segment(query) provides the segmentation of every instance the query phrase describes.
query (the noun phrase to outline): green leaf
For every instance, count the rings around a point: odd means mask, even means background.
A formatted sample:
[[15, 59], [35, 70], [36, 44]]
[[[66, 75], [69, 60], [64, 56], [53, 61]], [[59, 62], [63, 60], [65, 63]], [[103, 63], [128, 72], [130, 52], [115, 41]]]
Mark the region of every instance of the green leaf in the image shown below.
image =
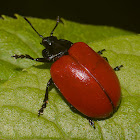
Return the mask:
[[[73, 42], [83, 41], [96, 51], [103, 49], [106, 49], [104, 56], [108, 58], [109, 62], [112, 67], [123, 64], [124, 66], [121, 70], [117, 72], [118, 77], [119, 77], [122, 89], [122, 101], [118, 110], [111, 118], [101, 121], [95, 121], [96, 129], [93, 129], [89, 124], [86, 118], [76, 113], [72, 112], [61, 94], [56, 88], [52, 88], [49, 93], [49, 102], [43, 116], [38, 117], [37, 113], [41, 106], [44, 96], [47, 81], [48, 81], [51, 76], [49, 71], [51, 64], [44, 64], [25, 59], [17, 59], [11, 58], [12, 55], [17, 54], [28, 54], [35, 58], [41, 57], [41, 53], [44, 47], [40, 44], [41, 40], [38, 36], [24, 19], [22, 16], [16, 15], [17, 19], [15, 19], [5, 16], [0, 21], [0, 139], [67, 139], [81, 139], [85, 140], [92, 139], [102, 139], [106, 140], [119, 139], [140, 139], [140, 96], [139, 92], [140, 88], [139, 84], [140, 64], [139, 66], [140, 58], [139, 56], [140, 52], [140, 36], [133, 33], [112, 27], [102, 26], [84, 25], [77, 23], [68, 21], [63, 19], [64, 25], [60, 24], [54, 33], [55, 36], [69, 40]], [[47, 19], [28, 18], [34, 26], [37, 31], [44, 36], [49, 36], [51, 31], [55, 25], [55, 21]]]

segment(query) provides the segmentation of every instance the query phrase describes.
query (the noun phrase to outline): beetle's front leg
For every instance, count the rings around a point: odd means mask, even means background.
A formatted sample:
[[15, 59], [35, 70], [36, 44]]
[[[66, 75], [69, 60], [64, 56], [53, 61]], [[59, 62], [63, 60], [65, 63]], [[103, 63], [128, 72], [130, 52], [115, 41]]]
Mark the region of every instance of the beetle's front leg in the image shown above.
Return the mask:
[[38, 116], [43, 115], [44, 108], [46, 108], [46, 104], [48, 103], [48, 94], [49, 88], [53, 83], [53, 81], [51, 77], [47, 84], [45, 95], [41, 109], [38, 111]]
[[45, 58], [34, 58], [27, 54], [23, 55], [16, 55], [16, 54], [13, 56], [10, 57], [14, 57], [16, 59], [20, 58], [23, 59], [24, 58], [37, 61], [40, 62], [50, 62], [49, 59]]

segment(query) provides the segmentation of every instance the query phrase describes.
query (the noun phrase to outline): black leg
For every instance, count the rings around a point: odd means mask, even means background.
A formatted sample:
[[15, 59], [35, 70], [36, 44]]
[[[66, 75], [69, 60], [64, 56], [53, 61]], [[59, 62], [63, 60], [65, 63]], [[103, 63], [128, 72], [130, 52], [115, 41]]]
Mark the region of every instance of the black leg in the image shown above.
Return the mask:
[[102, 57], [107, 61], [108, 63], [108, 61], [107, 57]]
[[[90, 125], [95, 129], [94, 121], [91, 119], [87, 117], [87, 121], [88, 120]], [[70, 108], [73, 112], [77, 112], [77, 109], [70, 104]]]
[[103, 51], [107, 51], [104, 49], [102, 50], [101, 50], [97, 52], [99, 55], [103, 54]]
[[95, 129], [94, 121], [92, 119], [86, 118], [89, 120], [89, 124]]
[[123, 65], [119, 65], [121, 66], [117, 66], [113, 69], [116, 71], [119, 71], [122, 66], [123, 68]]
[[27, 55], [16, 55], [16, 54], [13, 56], [10, 57], [14, 57], [16, 59], [20, 58], [23, 59], [24, 58], [37, 61], [40, 62], [50, 62], [50, 60], [46, 58], [33, 58], [29, 55], [25, 54]]
[[38, 111], [38, 116], [43, 115], [44, 108], [46, 108], [46, 104], [48, 103], [48, 91], [49, 87], [53, 84], [53, 81], [51, 77], [47, 84], [45, 95], [41, 109]]
[[[104, 51], [107, 51], [104, 49], [97, 52], [99, 55], [102, 55]], [[108, 59], [106, 57], [102, 57], [107, 61], [108, 63]]]

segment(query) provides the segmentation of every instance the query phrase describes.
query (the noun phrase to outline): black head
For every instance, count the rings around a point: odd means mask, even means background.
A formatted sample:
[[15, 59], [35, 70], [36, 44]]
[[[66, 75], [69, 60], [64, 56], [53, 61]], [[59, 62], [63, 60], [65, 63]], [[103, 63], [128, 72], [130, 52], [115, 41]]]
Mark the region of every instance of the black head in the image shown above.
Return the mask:
[[46, 48], [42, 51], [42, 55], [43, 57], [48, 59], [48, 61], [54, 61], [61, 57], [62, 56], [66, 54], [68, 54], [68, 50], [71, 46], [73, 43], [67, 40], [61, 39], [57, 39], [57, 37], [52, 35], [54, 34], [53, 33], [57, 26], [60, 21], [59, 17], [58, 15], [57, 21], [55, 26], [50, 34], [50, 36], [46, 37], [44, 37], [38, 33], [29, 21], [24, 17], [24, 18], [30, 25], [37, 34], [42, 38], [42, 42], [40, 44], [44, 46]]
[[58, 41], [57, 37], [55, 36], [48, 36], [50, 37], [45, 37], [42, 39], [42, 43], [39, 43], [42, 45], [46, 48], [52, 45], [53, 43], [54, 45], [54, 42]]

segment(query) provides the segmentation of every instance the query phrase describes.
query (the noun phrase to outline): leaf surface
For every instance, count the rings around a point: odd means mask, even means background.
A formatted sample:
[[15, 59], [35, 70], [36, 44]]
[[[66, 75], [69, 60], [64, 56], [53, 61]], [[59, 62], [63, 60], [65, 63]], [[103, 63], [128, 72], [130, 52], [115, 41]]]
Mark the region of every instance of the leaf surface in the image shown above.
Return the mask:
[[[17, 54], [28, 54], [35, 58], [42, 57], [41, 53], [44, 47], [40, 44], [41, 40], [38, 36], [24, 19], [22, 16], [16, 15], [17, 19], [15, 19], [5, 16], [0, 21], [0, 139], [67, 139], [78, 139], [82, 140], [96, 139], [100, 140], [125, 139], [140, 139], [140, 88], [139, 84], [140, 78], [140, 36], [131, 32], [126, 31], [112, 27], [102, 26], [84, 25], [77, 23], [68, 21], [63, 19], [64, 25], [60, 24], [53, 34], [59, 38], [63, 38], [75, 42], [81, 41], [87, 43], [90, 47], [96, 51], [106, 49], [104, 56], [108, 58], [109, 62], [112, 67], [123, 64], [124, 66], [120, 71], [116, 72], [120, 80], [122, 92], [122, 102], [117, 112], [111, 118], [101, 121], [95, 121], [96, 129], [93, 129], [88, 123], [87, 119], [77, 113], [72, 112], [69, 107], [67, 102], [56, 88], [52, 88], [49, 93], [49, 102], [43, 116], [37, 117], [37, 111], [39, 110], [43, 100], [47, 81], [51, 78], [49, 70], [52, 64], [45, 64], [23, 59], [18, 59], [16, 60], [10, 56]], [[55, 20], [46, 19], [28, 18], [38, 32], [44, 36], [49, 36], [55, 24]]]

